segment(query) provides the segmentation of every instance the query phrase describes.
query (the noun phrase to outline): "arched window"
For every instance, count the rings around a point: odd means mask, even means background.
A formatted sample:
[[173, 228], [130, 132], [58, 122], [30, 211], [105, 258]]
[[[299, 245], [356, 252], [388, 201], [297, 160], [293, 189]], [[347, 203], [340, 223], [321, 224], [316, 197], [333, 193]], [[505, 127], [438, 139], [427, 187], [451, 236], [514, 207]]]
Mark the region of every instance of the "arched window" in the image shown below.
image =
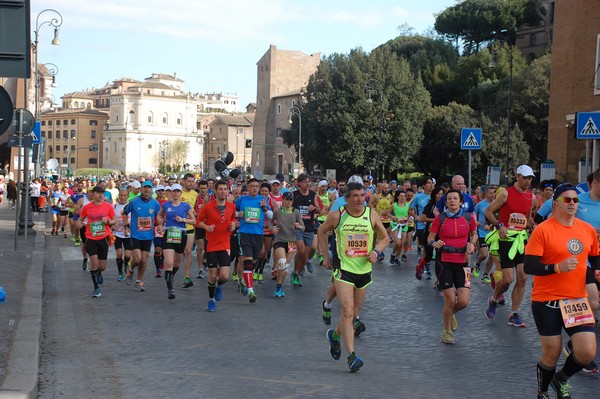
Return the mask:
[[183, 115], [179, 114], [178, 113], [176, 121], [177, 125], [181, 125], [182, 123], [182, 116]]
[[148, 113], [147, 119], [148, 123], [153, 123], [153, 114], [151, 111], [149, 112]]
[[77, 101], [74, 102], [74, 107], [77, 108], [79, 108], [79, 102]]
[[162, 123], [164, 124], [168, 124], [168, 117], [167, 113], [163, 113], [162, 118]]
[[117, 151], [117, 142], [115, 142], [117, 141], [113, 142], [113, 153], [116, 153]]

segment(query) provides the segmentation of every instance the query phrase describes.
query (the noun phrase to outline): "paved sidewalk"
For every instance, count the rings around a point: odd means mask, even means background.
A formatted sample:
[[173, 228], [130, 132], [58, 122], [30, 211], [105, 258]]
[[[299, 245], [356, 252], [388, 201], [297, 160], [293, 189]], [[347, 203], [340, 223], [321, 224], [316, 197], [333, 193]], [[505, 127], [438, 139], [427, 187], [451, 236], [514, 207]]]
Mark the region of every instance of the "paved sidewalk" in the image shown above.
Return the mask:
[[0, 248], [0, 285], [4, 287], [7, 295], [6, 302], [0, 306], [0, 398], [36, 398], [37, 393], [42, 315], [42, 296], [43, 286], [42, 275], [44, 262], [45, 238], [43, 231], [46, 217], [45, 212], [33, 217], [35, 224], [34, 228], [36, 235], [29, 234], [27, 239], [19, 235], [15, 251], [15, 211], [9, 210], [6, 200], [0, 206], [0, 240], [3, 244]]

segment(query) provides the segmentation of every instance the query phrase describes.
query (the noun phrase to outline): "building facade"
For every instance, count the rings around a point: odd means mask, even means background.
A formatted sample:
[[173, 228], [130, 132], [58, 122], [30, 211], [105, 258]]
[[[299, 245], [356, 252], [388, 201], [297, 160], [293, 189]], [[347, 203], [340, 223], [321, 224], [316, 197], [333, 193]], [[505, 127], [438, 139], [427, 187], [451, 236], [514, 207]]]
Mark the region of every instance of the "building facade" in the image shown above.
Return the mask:
[[306, 87], [310, 76], [316, 71], [320, 63], [320, 53], [306, 54], [300, 51], [279, 50], [272, 44], [268, 50], [257, 63], [257, 97], [252, 149], [252, 173], [257, 177], [272, 176], [277, 173], [296, 174], [300, 167], [293, 167], [294, 161], [290, 153], [296, 154], [296, 150], [283, 145], [281, 139], [277, 137], [278, 129], [289, 128], [289, 110], [293, 101], [297, 101], [302, 89]]
[[234, 161], [227, 167], [230, 169], [236, 168], [246, 174], [250, 172], [249, 166], [251, 165], [252, 155], [252, 149], [245, 144], [253, 142], [253, 133], [254, 113], [247, 114], [229, 115], [223, 115], [217, 114], [204, 132], [206, 137], [205, 146], [206, 167], [205, 172], [208, 177], [213, 177], [217, 176], [218, 172], [214, 167], [215, 162], [219, 159], [223, 158], [227, 152], [232, 152], [234, 156]]
[[[557, 178], [573, 182], [582, 181], [586, 174], [599, 167], [600, 147], [597, 140], [576, 140], [576, 113], [600, 111], [600, 8], [597, 3], [584, 0], [564, 0], [555, 2], [554, 27], [553, 33], [549, 112], [548, 157], [555, 162]], [[586, 169], [580, 165], [588, 152], [591, 166]]]

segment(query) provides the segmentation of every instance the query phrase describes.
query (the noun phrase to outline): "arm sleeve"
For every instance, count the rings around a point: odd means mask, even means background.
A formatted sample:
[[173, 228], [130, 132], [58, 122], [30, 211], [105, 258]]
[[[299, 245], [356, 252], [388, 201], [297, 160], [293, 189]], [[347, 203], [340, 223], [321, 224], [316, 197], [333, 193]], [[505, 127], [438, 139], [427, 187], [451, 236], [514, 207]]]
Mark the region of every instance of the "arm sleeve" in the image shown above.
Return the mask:
[[525, 255], [524, 269], [524, 273], [533, 275], [542, 276], [553, 274], [555, 273], [555, 264], [543, 264], [541, 261], [541, 256], [529, 255]]
[[600, 270], [600, 256], [588, 256], [588, 259], [590, 263], [591, 267], [593, 271], [597, 271]]

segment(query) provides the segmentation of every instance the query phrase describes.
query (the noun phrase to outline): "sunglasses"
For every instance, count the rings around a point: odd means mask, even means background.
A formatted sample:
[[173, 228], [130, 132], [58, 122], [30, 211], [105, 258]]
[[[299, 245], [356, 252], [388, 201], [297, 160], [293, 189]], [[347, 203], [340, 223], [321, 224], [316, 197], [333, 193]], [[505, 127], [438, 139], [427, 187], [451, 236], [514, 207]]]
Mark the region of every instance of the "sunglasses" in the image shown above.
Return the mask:
[[577, 197], [559, 197], [555, 200], [558, 202], [566, 203], [570, 203], [572, 202], [576, 204], [579, 202], [579, 198]]

